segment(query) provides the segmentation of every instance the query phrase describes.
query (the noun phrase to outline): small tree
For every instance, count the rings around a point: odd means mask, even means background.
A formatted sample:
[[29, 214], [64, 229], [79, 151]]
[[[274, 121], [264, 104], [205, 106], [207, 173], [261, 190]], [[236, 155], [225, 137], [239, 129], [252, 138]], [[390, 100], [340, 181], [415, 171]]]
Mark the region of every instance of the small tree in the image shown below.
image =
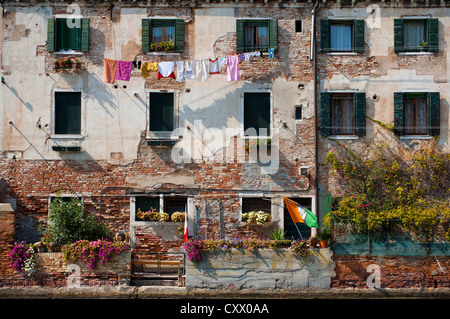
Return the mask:
[[69, 201], [65, 200], [61, 197], [56, 197], [51, 201], [50, 208], [49, 222], [45, 230], [56, 243], [63, 245], [72, 243], [81, 240], [94, 240], [111, 237], [112, 233], [106, 226], [96, 221], [92, 215], [84, 212], [84, 206], [81, 200], [76, 198], [71, 198]]

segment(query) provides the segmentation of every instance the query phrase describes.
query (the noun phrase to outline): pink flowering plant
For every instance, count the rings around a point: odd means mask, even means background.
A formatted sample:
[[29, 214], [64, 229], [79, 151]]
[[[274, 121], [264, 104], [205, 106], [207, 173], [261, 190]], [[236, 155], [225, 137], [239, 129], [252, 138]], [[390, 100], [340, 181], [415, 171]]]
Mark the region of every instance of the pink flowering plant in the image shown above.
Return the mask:
[[62, 249], [64, 256], [64, 261], [74, 263], [81, 261], [87, 265], [91, 271], [99, 265], [108, 262], [112, 257], [121, 253], [130, 247], [130, 244], [125, 242], [120, 241], [98, 240], [96, 241], [80, 240], [72, 244], [64, 246]]
[[13, 249], [9, 251], [10, 264], [13, 269], [17, 271], [24, 272], [29, 275], [33, 274], [35, 272], [34, 265], [35, 267], [34, 258], [34, 244], [27, 244], [24, 240], [19, 242], [15, 242]]
[[196, 262], [200, 262], [202, 259], [203, 248], [202, 247], [202, 243], [201, 239], [190, 239], [185, 245], [185, 249], [187, 258], [192, 261]]

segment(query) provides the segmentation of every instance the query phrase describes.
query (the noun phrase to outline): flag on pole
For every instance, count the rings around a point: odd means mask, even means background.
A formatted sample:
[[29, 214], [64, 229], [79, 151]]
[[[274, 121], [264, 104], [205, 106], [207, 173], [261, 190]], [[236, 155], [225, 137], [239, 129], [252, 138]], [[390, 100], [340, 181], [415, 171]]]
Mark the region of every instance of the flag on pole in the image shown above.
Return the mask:
[[294, 223], [305, 223], [308, 227], [313, 228], [319, 228], [317, 221], [317, 217], [310, 211], [306, 208], [300, 205], [294, 201], [289, 199], [285, 197], [283, 197], [284, 201], [292, 219]]
[[184, 242], [187, 243], [188, 239], [188, 216], [187, 212], [185, 212], [185, 216], [184, 233]]

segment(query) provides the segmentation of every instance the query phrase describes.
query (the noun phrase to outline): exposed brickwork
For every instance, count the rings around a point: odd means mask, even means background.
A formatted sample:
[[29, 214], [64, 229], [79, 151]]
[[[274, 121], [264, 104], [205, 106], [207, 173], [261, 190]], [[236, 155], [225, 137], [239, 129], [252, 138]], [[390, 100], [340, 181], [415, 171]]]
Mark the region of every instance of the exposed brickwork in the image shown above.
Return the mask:
[[15, 237], [15, 221], [14, 212], [10, 211], [0, 211], [0, 278], [12, 275], [13, 271], [9, 263], [9, 251], [13, 248]]
[[[74, 275], [71, 271], [69, 264], [63, 261], [63, 253], [35, 253], [35, 268], [36, 272], [30, 276], [25, 275], [19, 272], [15, 271], [7, 276], [0, 276], [0, 286], [9, 287], [34, 286], [49, 287], [66, 287], [68, 282], [68, 277]], [[114, 286], [127, 281], [131, 276], [131, 255], [129, 251], [113, 257], [107, 263], [99, 265], [92, 273], [84, 263], [76, 263], [80, 267], [79, 280], [80, 286]]]
[[450, 288], [450, 276], [448, 272], [450, 265], [450, 257], [437, 256], [437, 261], [434, 256], [428, 257], [377, 257], [355, 256], [338, 256], [334, 255], [333, 258], [336, 265], [335, 271], [336, 276], [332, 278], [331, 288], [367, 288], [367, 279], [372, 273], [367, 272], [367, 267], [372, 264], [379, 265], [381, 273], [380, 282], [381, 288]]

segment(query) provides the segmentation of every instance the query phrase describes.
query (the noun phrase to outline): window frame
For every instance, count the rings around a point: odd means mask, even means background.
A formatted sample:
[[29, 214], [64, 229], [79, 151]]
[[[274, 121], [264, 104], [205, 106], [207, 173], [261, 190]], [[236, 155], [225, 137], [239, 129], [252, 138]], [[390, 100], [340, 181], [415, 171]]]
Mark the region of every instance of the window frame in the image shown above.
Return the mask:
[[[171, 139], [172, 133], [176, 131], [179, 126], [179, 104], [178, 106], [179, 98], [179, 92], [176, 90], [154, 90], [146, 90], [147, 108], [146, 108], [147, 138], [153, 138], [160, 139], [164, 140]], [[152, 131], [150, 127], [150, 114], [151, 110], [150, 99], [150, 95], [157, 93], [169, 93], [173, 94], [173, 131]]]
[[[272, 47], [276, 53], [278, 50], [278, 20], [276, 19], [264, 17], [263, 18], [253, 17], [246, 17], [242, 18], [236, 18], [236, 53], [244, 53], [254, 51], [268, 52]], [[245, 44], [245, 33], [246, 25], [252, 23], [265, 23], [267, 27], [267, 48], [257, 48], [256, 46], [248, 47]]]
[[[141, 20], [142, 35], [141, 36], [141, 49], [143, 53], [150, 54], [179, 54], [184, 52], [185, 32], [185, 21], [176, 17], [148, 17]], [[158, 42], [153, 42], [153, 22], [173, 22], [174, 30], [174, 42], [175, 46], [173, 50], [167, 51], [161, 51], [151, 50], [150, 47], [152, 43], [160, 43]]]
[[[149, 223], [152, 224], [160, 224], [160, 221], [154, 221], [136, 220], [136, 214], [137, 210], [136, 199], [140, 197], [155, 198], [159, 200], [159, 212], [163, 212], [168, 213], [165, 209], [165, 204], [166, 200], [175, 199], [180, 199], [186, 200], [185, 212], [189, 217], [193, 208], [193, 204], [192, 202], [193, 196], [185, 194], [186, 195], [174, 196], [169, 194], [159, 193], [156, 194], [133, 194], [130, 198], [130, 223], [133, 225], [145, 225]], [[170, 224], [175, 224], [180, 222], [173, 223], [175, 222], [170, 222]]]
[[[330, 18], [320, 20], [320, 34], [321, 38], [320, 43], [320, 52], [329, 54], [330, 55], [357, 55], [365, 52], [365, 19], [356, 19], [352, 17], [328, 17]], [[331, 24], [349, 24], [351, 27], [351, 50], [347, 51], [337, 50], [331, 50]]]
[[[53, 17], [46, 20], [48, 21], [47, 28], [47, 50], [55, 54], [69, 54], [81, 55], [85, 53], [89, 52], [90, 30], [90, 18], [84, 18], [80, 15], [57, 14]], [[64, 19], [76, 19], [80, 20], [79, 42], [79, 49], [70, 49], [70, 52], [64, 51], [66, 49], [59, 49], [58, 40], [58, 32], [57, 21]], [[72, 33], [70, 36], [72, 37]]]
[[[430, 16], [405, 16], [400, 18], [394, 19], [394, 51], [402, 55], [415, 54], [431, 54], [434, 52], [439, 52], [439, 18], [433, 18]], [[422, 21], [425, 25], [425, 38], [427, 45], [425, 48], [421, 48], [419, 45], [415, 48], [405, 48], [405, 23], [412, 22], [415, 21]]]
[[[429, 135], [429, 130], [428, 107], [429, 109], [427, 98], [427, 94], [422, 92], [415, 93], [408, 92], [403, 94], [403, 102], [404, 120], [405, 124], [404, 129], [404, 136], [424, 136]], [[417, 109], [418, 108], [417, 103], [418, 98], [425, 99], [425, 126], [421, 132], [417, 132], [418, 128], [416, 123], [418, 118]], [[414, 99], [413, 106], [413, 117], [412, 121], [415, 123], [412, 129], [408, 129], [406, 125], [406, 116], [407, 118], [406, 110], [408, 106], [406, 99]]]
[[[335, 92], [331, 93], [330, 100], [330, 124], [331, 136], [355, 136], [356, 125], [355, 124], [355, 114], [354, 101], [355, 97], [354, 96], [354, 92]], [[345, 133], [343, 132], [345, 128], [344, 125], [345, 121], [344, 120], [343, 104], [343, 100], [352, 100], [351, 121], [352, 125], [350, 133]], [[338, 129], [334, 128], [335, 122], [333, 122], [333, 109], [334, 105], [333, 101], [339, 100], [341, 101], [340, 106], [341, 127]]]
[[[271, 89], [257, 89], [253, 90], [246, 90], [242, 91], [241, 98], [241, 138], [246, 140], [255, 139], [271, 139], [273, 136], [273, 103], [274, 105], [273, 97], [273, 93]], [[262, 93], [269, 94], [269, 110], [270, 114], [269, 133], [267, 136], [249, 136], [245, 135], [245, 95], [248, 93], [252, 94], [257, 93]]]
[[244, 210], [244, 200], [247, 199], [260, 199], [266, 201], [268, 201], [270, 206], [270, 211], [269, 213], [273, 220], [274, 212], [274, 207], [272, 206], [276, 203], [272, 200], [275, 198], [268, 197], [268, 199], [262, 199], [265, 197], [264, 194], [260, 193], [246, 193], [244, 194], [240, 194], [238, 195], [239, 201], [239, 205], [240, 215], [239, 219], [241, 223], [247, 223], [243, 220], [243, 216], [246, 212]]
[[[85, 136], [85, 123], [84, 118], [85, 108], [84, 95], [82, 90], [78, 89], [55, 89], [53, 92], [53, 96], [52, 119], [52, 125], [51, 138], [61, 138], [74, 139], [81, 138]], [[56, 134], [56, 97], [57, 93], [80, 93], [80, 134]]]
[[[332, 53], [353, 53], [354, 51], [354, 34], [355, 30], [354, 29], [353, 20], [352, 20], [331, 19], [330, 20], [330, 45], [329, 52]], [[350, 37], [350, 49], [348, 50], [339, 50], [332, 48], [331, 42], [332, 36], [332, 26], [334, 25], [346, 25], [350, 26], [351, 30]]]

